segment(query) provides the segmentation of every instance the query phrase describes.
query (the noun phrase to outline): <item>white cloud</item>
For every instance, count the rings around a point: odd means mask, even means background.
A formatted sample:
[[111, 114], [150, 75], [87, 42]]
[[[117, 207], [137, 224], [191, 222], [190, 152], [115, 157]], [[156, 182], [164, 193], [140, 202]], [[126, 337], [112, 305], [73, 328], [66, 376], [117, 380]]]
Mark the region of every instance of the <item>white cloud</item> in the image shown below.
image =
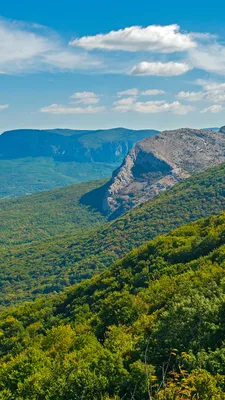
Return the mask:
[[130, 97], [126, 98], [125, 98], [115, 101], [113, 104], [114, 106], [119, 107], [123, 107], [127, 108], [128, 106], [128, 108], [133, 105], [136, 100], [136, 98]]
[[202, 80], [198, 80], [197, 83], [202, 86], [203, 86], [205, 90], [210, 91], [216, 91], [225, 92], [225, 83], [211, 82], [206, 81]]
[[133, 88], [131, 89], [130, 89], [123, 91], [117, 93], [117, 96], [137, 96], [139, 94], [139, 90], [137, 88]]
[[57, 104], [53, 104], [51, 105], [40, 109], [40, 112], [45, 113], [57, 115], [58, 114], [62, 114], [66, 115], [73, 114], [91, 114], [100, 113], [105, 111], [105, 107], [95, 107], [91, 106], [83, 107], [71, 107]]
[[170, 61], [165, 63], [159, 62], [142, 62], [134, 66], [129, 73], [130, 75], [151, 76], [177, 76], [183, 74], [191, 69], [191, 68], [188, 64], [181, 62], [174, 62]]
[[86, 104], [84, 105], [93, 104], [97, 104], [100, 100], [99, 96], [96, 93], [92, 92], [75, 92], [71, 97], [71, 98], [76, 100], [75, 103], [78, 104]]
[[157, 89], [152, 89], [141, 91], [140, 92], [137, 88], [133, 88], [124, 91], [118, 92], [117, 95], [118, 97], [127, 96], [131, 96], [135, 97], [140, 96], [153, 96], [158, 95], [165, 94], [165, 91]]
[[153, 96], [158, 95], [165, 94], [165, 91], [164, 90], [154, 89], [149, 89], [151, 90], [146, 90], [141, 92], [141, 95], [144, 96]]
[[76, 51], [67, 47], [57, 35], [42, 27], [34, 25], [28, 25], [9, 20], [0, 19], [0, 74], [14, 74], [26, 72], [32, 72], [46, 70], [60, 70], [64, 71], [69, 70], [89, 68], [95, 66], [99, 66], [100, 62], [94, 57], [92, 57], [85, 53]]
[[189, 53], [190, 59], [194, 67], [197, 68], [210, 72], [214, 72], [223, 75], [225, 75], [225, 47], [218, 43], [213, 43], [215, 44], [204, 45], [206, 46], [199, 45], [196, 49], [192, 49]]
[[209, 112], [214, 113], [218, 113], [220, 112], [225, 108], [220, 105], [213, 105], [211, 106], [206, 108], [201, 111], [201, 113], [207, 113]]
[[193, 107], [182, 104], [177, 101], [170, 103], [163, 100], [161, 101], [134, 102], [136, 101], [133, 99], [122, 99], [114, 103], [113, 111], [123, 113], [131, 111], [148, 114], [149, 113], [159, 113], [170, 112], [177, 115], [184, 115], [193, 110]]
[[7, 109], [8, 109], [9, 105], [7, 104], [3, 105], [0, 105], [0, 111]]
[[199, 101], [204, 99], [204, 92], [190, 92], [180, 91], [177, 96], [179, 99], [183, 99], [188, 101], [193, 102]]
[[187, 101], [191, 102], [202, 101], [206, 101], [214, 103], [218, 103], [225, 102], [225, 83], [208, 82], [203, 80], [197, 80], [196, 83], [201, 86], [203, 87], [204, 91], [192, 92], [187, 92], [181, 91], [183, 92], [178, 93], [177, 97], [181, 99], [185, 99]]
[[105, 34], [98, 34], [94, 36], [86, 36], [72, 40], [70, 43], [71, 46], [77, 46], [88, 50], [99, 49], [108, 50], [137, 51], [151, 51], [165, 53], [184, 51], [195, 47], [196, 45], [190, 34], [180, 32], [180, 27], [175, 24], [164, 26], [152, 25], [146, 27], [136, 26], [129, 27], [115, 31], [111, 31]]

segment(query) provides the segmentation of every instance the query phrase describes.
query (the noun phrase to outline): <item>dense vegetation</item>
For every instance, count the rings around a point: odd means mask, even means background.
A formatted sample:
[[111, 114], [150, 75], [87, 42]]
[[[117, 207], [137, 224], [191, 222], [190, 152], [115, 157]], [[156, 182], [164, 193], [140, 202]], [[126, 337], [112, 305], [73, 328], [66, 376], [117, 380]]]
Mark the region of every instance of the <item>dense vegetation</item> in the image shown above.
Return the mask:
[[0, 356], [0, 399], [5, 400], [11, 399], [30, 400], [123, 400], [186, 400], [225, 400], [225, 223], [225, 214], [181, 227], [166, 236], [160, 236], [131, 252], [123, 259], [101, 274], [47, 300], [41, 299], [4, 312], [0, 314]]
[[156, 198], [132, 210], [122, 217], [94, 231], [78, 236], [76, 232], [29, 244], [0, 247], [0, 286], [1, 290], [0, 297], [1, 305], [6, 306], [19, 301], [32, 299], [39, 296], [51, 294], [102, 271], [113, 263], [117, 258], [121, 257], [133, 248], [160, 234], [167, 232], [186, 223], [210, 215], [220, 213], [225, 207], [225, 164], [197, 175], [185, 181], [166, 192], [162, 193]]
[[61, 162], [45, 157], [33, 158], [29, 157], [10, 160], [0, 160], [0, 179], [1, 183], [0, 190], [0, 198], [12, 198], [20, 196], [24, 196], [28, 194], [37, 193], [42, 191], [87, 181], [110, 177], [112, 173], [119, 164], [95, 163]]
[[91, 227], [93, 228], [106, 222], [106, 218], [100, 213], [89, 207], [82, 205], [79, 201], [83, 194], [92, 190], [105, 183], [105, 180], [92, 181], [49, 191], [20, 198], [8, 200], [0, 200], [0, 245], [18, 244], [45, 239], [59, 234], [64, 234], [73, 231], [73, 234], [77, 234]]

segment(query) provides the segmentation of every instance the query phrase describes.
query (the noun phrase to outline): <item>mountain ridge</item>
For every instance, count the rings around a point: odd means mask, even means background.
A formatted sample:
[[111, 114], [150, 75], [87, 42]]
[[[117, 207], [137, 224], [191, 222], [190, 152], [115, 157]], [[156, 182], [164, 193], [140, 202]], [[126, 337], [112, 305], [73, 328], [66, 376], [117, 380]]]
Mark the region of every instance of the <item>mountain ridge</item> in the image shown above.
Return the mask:
[[[153, 137], [147, 138], [137, 143], [130, 151], [119, 168], [113, 173], [110, 183], [105, 186], [103, 196], [101, 187], [99, 190], [99, 196], [101, 204], [97, 207], [112, 218], [112, 219], [122, 214], [131, 208], [152, 198], [160, 192], [169, 188], [190, 176], [195, 172], [199, 172], [219, 164], [225, 161], [225, 137], [223, 131], [216, 132], [185, 128], [171, 131], [164, 131]], [[82, 199], [87, 205], [87, 196], [89, 196], [91, 206], [91, 195], [89, 194]]]
[[109, 163], [120, 162], [137, 141], [158, 133], [156, 130], [133, 130], [122, 128], [114, 128], [107, 130], [79, 130], [59, 129], [41, 130], [23, 129], [3, 132], [0, 136], [0, 159], [11, 159], [29, 157], [52, 157], [58, 161], [95, 162], [105, 162]]

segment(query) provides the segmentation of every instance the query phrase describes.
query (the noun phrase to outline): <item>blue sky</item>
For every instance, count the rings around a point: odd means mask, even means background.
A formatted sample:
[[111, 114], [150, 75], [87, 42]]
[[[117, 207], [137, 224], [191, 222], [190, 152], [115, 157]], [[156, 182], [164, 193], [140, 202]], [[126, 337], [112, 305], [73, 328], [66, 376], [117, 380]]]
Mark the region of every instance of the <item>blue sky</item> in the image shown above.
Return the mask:
[[59, 127], [92, 129], [122, 126], [136, 129], [141, 128], [170, 129], [184, 126], [197, 127], [221, 126], [225, 124], [225, 27], [224, 22], [225, 6], [222, 1], [214, 1], [210, 8], [205, 1], [199, 0], [185, 2], [169, 1], [154, 2], [150, 0], [141, 2], [124, 0], [104, 1], [40, 0], [36, 2], [28, 0], [10, 0], [0, 5], [0, 112], [1, 130], [20, 128], [50, 128]]

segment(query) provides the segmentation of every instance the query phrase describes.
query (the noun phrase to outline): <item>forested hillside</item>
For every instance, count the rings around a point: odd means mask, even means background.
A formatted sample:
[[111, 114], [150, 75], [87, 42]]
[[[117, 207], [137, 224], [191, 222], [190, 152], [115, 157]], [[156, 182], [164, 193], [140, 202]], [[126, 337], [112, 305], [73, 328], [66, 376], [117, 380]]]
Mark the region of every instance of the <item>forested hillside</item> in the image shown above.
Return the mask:
[[63, 187], [71, 184], [75, 184], [92, 180], [96, 180], [110, 177], [112, 173], [118, 166], [118, 164], [100, 163], [90, 163], [62, 162], [56, 161], [51, 158], [44, 157], [34, 158], [29, 157], [10, 160], [0, 160], [0, 178], [1, 182], [0, 191], [0, 198], [5, 199], [25, 196], [34, 193], [38, 193], [45, 190], [49, 190], [58, 187]]
[[134, 250], [103, 273], [47, 300], [40, 300], [0, 313], [1, 340], [0, 345], [0, 399], [75, 400], [85, 399], [94, 400], [131, 400], [175, 400], [186, 399], [217, 400], [225, 399], [225, 349], [224, 345], [225, 329], [225, 213], [178, 229], [165, 236], [160, 236], [147, 243], [139, 249]]
[[2, 305], [6, 306], [22, 300], [27, 300], [61, 290], [66, 287], [102, 271], [113, 263], [117, 258], [121, 257], [133, 248], [160, 234], [165, 233], [188, 222], [210, 215], [220, 213], [225, 207], [225, 164], [194, 176], [139, 207], [135, 208], [125, 215], [95, 231], [87, 232], [83, 235], [77, 235], [76, 231], [66, 235], [57, 236], [52, 239], [45, 240], [29, 244], [9, 246], [2, 245], [0, 249], [1, 267], [0, 281], [1, 287], [0, 301]]
[[18, 244], [45, 239], [60, 234], [64, 234], [73, 231], [73, 233], [80, 233], [88, 228], [93, 228], [106, 222], [106, 217], [95, 210], [81, 204], [80, 199], [85, 193], [96, 188], [104, 183], [105, 180], [91, 181], [86, 183], [82, 183], [48, 191], [20, 198], [8, 200], [0, 200], [0, 245]]

